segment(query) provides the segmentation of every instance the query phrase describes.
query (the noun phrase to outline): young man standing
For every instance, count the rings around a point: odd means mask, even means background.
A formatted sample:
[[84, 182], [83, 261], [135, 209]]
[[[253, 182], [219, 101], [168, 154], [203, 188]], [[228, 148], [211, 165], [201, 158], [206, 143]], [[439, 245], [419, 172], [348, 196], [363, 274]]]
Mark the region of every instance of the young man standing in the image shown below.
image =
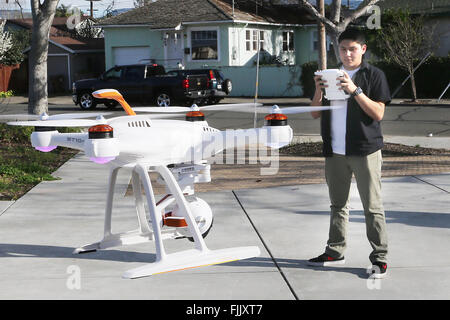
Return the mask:
[[[384, 115], [385, 107], [391, 100], [388, 84], [383, 71], [365, 62], [363, 56], [367, 48], [364, 35], [361, 31], [354, 29], [348, 29], [339, 36], [339, 52], [344, 76], [335, 80], [350, 97], [347, 101], [347, 107], [333, 110], [311, 112], [314, 118], [321, 118], [321, 133], [323, 141], [323, 153], [325, 157], [325, 173], [328, 186], [331, 205], [331, 214], [329, 236], [325, 252], [321, 255], [308, 261], [308, 265], [317, 266], [331, 266], [345, 263], [344, 254], [346, 247], [346, 229], [349, 213], [348, 204], [352, 175], [354, 174], [362, 203], [364, 208], [367, 237], [373, 250], [369, 256], [374, 272], [374, 277], [383, 278], [387, 271], [387, 255], [388, 249], [385, 218], [381, 195], [381, 167], [382, 163], [381, 150], [383, 146], [383, 137], [381, 132], [380, 123]], [[322, 89], [327, 87], [326, 82], [322, 81], [320, 76], [315, 76], [315, 92], [311, 106], [329, 105], [329, 101], [324, 98]]]

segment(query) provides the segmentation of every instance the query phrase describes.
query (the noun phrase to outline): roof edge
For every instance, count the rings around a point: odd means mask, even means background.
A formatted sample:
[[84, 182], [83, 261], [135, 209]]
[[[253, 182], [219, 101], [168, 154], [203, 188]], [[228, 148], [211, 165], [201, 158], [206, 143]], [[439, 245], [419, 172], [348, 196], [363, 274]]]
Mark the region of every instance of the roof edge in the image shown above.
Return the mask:
[[234, 18], [235, 17], [231, 16], [221, 9], [211, 0], [207, 0], [208, 4], [209, 3], [215, 8], [231, 20], [234, 20]]

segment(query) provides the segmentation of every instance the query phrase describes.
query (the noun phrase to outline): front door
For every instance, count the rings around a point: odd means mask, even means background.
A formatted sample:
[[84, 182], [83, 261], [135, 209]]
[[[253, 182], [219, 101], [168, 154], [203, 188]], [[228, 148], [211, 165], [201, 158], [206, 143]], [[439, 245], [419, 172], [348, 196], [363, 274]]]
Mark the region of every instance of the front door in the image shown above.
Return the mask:
[[171, 32], [166, 34], [167, 45], [166, 66], [170, 68], [176, 68], [179, 63], [183, 64], [184, 46], [183, 32]]

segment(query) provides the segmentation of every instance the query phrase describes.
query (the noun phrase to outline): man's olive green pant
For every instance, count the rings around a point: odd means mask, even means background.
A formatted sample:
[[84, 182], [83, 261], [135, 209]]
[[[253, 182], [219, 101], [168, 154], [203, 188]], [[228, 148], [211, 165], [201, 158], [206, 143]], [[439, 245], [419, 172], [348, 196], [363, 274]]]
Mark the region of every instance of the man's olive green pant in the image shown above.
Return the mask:
[[386, 257], [388, 250], [386, 225], [381, 193], [381, 171], [382, 161], [381, 150], [366, 156], [347, 156], [335, 154], [331, 157], [326, 157], [325, 168], [325, 173], [328, 186], [331, 205], [331, 215], [330, 222], [329, 239], [327, 243], [326, 253], [332, 257], [339, 258], [343, 256], [346, 246], [346, 230], [349, 214], [349, 210], [348, 206], [352, 174], [354, 174], [365, 215], [366, 229], [367, 237], [373, 249], [369, 257], [371, 262], [382, 262], [387, 263]]

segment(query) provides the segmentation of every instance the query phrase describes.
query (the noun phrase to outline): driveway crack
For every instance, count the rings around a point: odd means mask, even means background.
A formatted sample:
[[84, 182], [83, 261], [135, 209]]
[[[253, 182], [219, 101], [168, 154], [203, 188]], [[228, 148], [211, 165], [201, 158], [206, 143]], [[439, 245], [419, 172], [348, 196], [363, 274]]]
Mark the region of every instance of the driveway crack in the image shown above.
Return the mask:
[[232, 190], [232, 192], [236, 199], [238, 203], [244, 212], [253, 228], [258, 236], [263, 245], [269, 254], [272, 260], [279, 272], [283, 279], [286, 283], [289, 289], [295, 298], [296, 300], [300, 300], [295, 291], [290, 284], [286, 276], [274, 257], [272, 253], [254, 224], [249, 215], [242, 204], [234, 190]]

